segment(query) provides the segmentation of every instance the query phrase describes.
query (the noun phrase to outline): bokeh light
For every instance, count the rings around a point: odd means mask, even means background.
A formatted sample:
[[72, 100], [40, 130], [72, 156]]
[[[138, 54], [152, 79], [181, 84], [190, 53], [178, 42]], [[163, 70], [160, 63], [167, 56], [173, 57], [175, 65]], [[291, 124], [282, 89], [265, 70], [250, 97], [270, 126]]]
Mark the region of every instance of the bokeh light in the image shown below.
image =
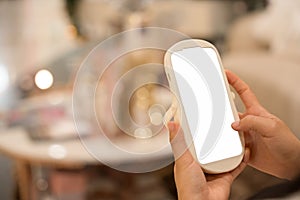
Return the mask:
[[4, 92], [7, 88], [9, 84], [9, 75], [7, 70], [5, 66], [1, 64], [0, 65], [0, 93]]
[[37, 87], [43, 90], [50, 88], [53, 84], [53, 76], [51, 72], [45, 69], [41, 69], [43, 70], [40, 70], [36, 73], [35, 78], [35, 83]]

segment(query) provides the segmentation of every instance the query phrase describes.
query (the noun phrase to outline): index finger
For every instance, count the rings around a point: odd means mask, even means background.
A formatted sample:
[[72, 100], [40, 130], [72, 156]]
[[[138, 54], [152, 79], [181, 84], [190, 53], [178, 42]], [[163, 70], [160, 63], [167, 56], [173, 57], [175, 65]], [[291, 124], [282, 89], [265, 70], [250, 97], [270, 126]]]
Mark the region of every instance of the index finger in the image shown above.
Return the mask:
[[228, 70], [226, 70], [226, 74], [229, 84], [233, 86], [233, 87], [241, 98], [246, 108], [247, 109], [253, 106], [255, 106], [259, 105], [259, 103], [255, 95], [251, 90], [247, 84], [236, 75], [232, 72]]

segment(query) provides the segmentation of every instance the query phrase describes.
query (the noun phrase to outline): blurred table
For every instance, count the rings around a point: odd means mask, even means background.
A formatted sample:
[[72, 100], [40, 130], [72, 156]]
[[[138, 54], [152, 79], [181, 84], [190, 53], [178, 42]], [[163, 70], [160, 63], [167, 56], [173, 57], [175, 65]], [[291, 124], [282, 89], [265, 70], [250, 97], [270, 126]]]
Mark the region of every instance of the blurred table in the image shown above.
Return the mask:
[[21, 199], [31, 199], [31, 194], [32, 189], [31, 187], [32, 183], [31, 168], [33, 166], [47, 166], [59, 168], [76, 169], [81, 168], [87, 165], [95, 165], [100, 163], [90, 155], [84, 148], [79, 139], [60, 141], [35, 141], [30, 138], [25, 130], [21, 128], [13, 128], [15, 129], [2, 130], [0, 134], [0, 151], [7, 155], [16, 161], [16, 169], [18, 184], [20, 191]]
[[21, 160], [25, 162], [29, 162], [35, 164], [41, 164], [52, 165], [60, 167], [74, 167], [72, 168], [82, 167], [83, 165], [100, 163], [90, 155], [86, 150], [79, 139], [66, 140], [58, 141], [47, 140], [35, 141], [30, 138], [25, 130], [21, 128], [15, 128], [1, 131], [0, 136], [0, 151], [15, 159]]
[[[79, 169], [87, 166], [102, 164], [97, 160], [87, 151], [79, 138], [74, 139], [57, 141], [53, 140], [44, 140], [38, 141], [32, 140], [24, 129], [20, 127], [21, 128], [14, 128], [0, 131], [0, 151], [15, 160], [16, 164], [16, 169], [21, 198], [25, 200], [29, 199], [33, 199], [31, 192], [32, 192], [32, 185], [34, 185], [32, 173], [33, 167], [51, 167], [61, 169]], [[127, 158], [122, 155], [115, 154], [103, 144], [97, 144], [101, 152], [103, 152], [105, 158], [109, 159], [115, 162], [127, 163], [134, 162], [130, 157]], [[160, 157], [147, 156], [143, 159], [146, 159], [153, 163], [153, 159], [156, 162], [160, 162], [164, 160], [172, 159], [171, 149], [166, 148]], [[90, 141], [92, 144], [94, 141], [98, 142], [102, 140], [96, 140], [92, 137]], [[158, 138], [154, 141], [162, 141], [162, 138]], [[129, 142], [125, 140], [124, 143]]]

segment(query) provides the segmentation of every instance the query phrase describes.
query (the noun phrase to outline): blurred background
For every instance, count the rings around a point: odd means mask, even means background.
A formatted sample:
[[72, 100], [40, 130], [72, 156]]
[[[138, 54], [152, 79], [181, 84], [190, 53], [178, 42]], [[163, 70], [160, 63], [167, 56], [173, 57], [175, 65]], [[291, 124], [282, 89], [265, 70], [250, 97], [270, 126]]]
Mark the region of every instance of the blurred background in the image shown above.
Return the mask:
[[[151, 26], [169, 28], [185, 34], [192, 38], [200, 38], [212, 42], [220, 52], [224, 67], [232, 70], [248, 83], [264, 106], [287, 123], [300, 139], [300, 126], [298, 122], [300, 111], [300, 94], [298, 86], [300, 85], [300, 2], [296, 0], [231, 0], [226, 1], [218, 0], [53, 0], [49, 1], [33, 0], [0, 0], [0, 178], [0, 199], [176, 199], [176, 190], [173, 179], [171, 164], [155, 172], [136, 174], [119, 172], [99, 164], [87, 151], [79, 141], [73, 121], [72, 106], [72, 89], [77, 71], [84, 59], [97, 44], [115, 34], [129, 29]], [[167, 89], [154, 85], [147, 85], [136, 90], [130, 101], [130, 111], [135, 121], [141, 124], [151, 123], [157, 129], [162, 126], [162, 119], [165, 111], [171, 103], [172, 97]], [[121, 75], [138, 65], [149, 63], [163, 63], [163, 51], [146, 50], [133, 52], [118, 59], [106, 73], [96, 90], [111, 92], [114, 83]], [[230, 199], [243, 199], [265, 187], [280, 182], [280, 180], [248, 167], [234, 183]], [[112, 112], [108, 111], [109, 103], [107, 96], [97, 95], [96, 114], [105, 123], [104, 134], [115, 140], [128, 142], [125, 136], [112, 121]], [[151, 77], [165, 84], [166, 80], [162, 70], [150, 70], [140, 78]], [[138, 138], [149, 138], [155, 133], [151, 128], [134, 131], [131, 136]], [[93, 138], [93, 126], [84, 124], [83, 128], [88, 138]], [[147, 34], [140, 34], [128, 41], [128, 43], [146, 39]], [[169, 154], [162, 158], [157, 158], [157, 162], [163, 162], [171, 159]], [[244, 109], [238, 97], [236, 103], [240, 112]], [[125, 119], [121, 105], [118, 112], [119, 117]], [[94, 77], [87, 77], [84, 79], [87, 85]], [[126, 92], [124, 89], [119, 95], [120, 101]], [[96, 62], [96, 66], [101, 66], [101, 57]], [[100, 56], [114, 53], [108, 50]], [[133, 82], [124, 82], [124, 88]], [[88, 115], [82, 108], [82, 116]], [[154, 109], [155, 115], [150, 115]]]

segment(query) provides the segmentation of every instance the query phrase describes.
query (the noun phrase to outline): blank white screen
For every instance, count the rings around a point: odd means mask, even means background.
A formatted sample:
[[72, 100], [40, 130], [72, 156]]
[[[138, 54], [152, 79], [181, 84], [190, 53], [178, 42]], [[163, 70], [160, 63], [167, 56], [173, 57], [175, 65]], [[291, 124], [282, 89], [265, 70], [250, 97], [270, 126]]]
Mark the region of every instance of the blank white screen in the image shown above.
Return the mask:
[[[181, 100], [187, 120], [189, 127], [198, 127], [192, 129], [194, 137], [194, 144], [197, 156], [200, 163], [205, 164], [224, 159], [240, 155], [242, 152], [242, 147], [238, 133], [231, 128], [231, 123], [234, 122], [234, 117], [231, 109], [230, 104], [222, 74], [219, 62], [216, 54], [214, 50], [210, 48], [192, 47], [194, 48], [187, 48], [172, 54], [171, 59], [172, 65], [175, 72], [175, 76], [180, 95]], [[210, 93], [215, 91], [210, 91], [209, 87], [205, 81], [205, 77], [201, 76], [201, 73], [198, 73], [205, 62], [193, 66], [183, 57], [189, 52], [203, 51], [204, 50], [207, 55], [205, 59], [211, 59], [213, 66], [207, 66], [216, 68], [218, 73], [214, 75], [222, 79], [225, 97], [225, 117], [223, 127], [220, 133], [220, 136], [212, 150], [208, 155], [203, 158], [201, 158], [199, 154], [202, 147], [208, 137], [207, 137], [213, 114], [219, 114], [217, 113], [213, 113], [213, 107]], [[191, 91], [188, 91], [182, 86], [187, 84], [191, 87]], [[196, 103], [191, 103], [191, 98], [194, 98]], [[192, 90], [193, 95], [190, 94]]]

